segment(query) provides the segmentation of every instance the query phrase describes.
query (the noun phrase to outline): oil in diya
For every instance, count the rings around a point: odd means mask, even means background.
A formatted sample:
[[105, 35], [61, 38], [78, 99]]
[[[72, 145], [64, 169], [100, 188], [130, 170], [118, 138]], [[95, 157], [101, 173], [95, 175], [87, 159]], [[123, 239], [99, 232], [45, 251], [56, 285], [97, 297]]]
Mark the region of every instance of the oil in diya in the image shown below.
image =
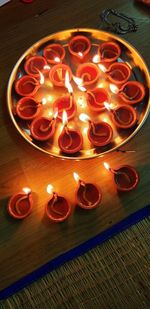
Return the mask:
[[104, 62], [108, 63], [116, 61], [119, 57], [121, 53], [121, 51], [120, 47], [117, 43], [109, 41], [107, 42], [105, 42], [100, 45], [98, 49], [98, 54], [99, 58], [98, 62]]
[[73, 90], [72, 86], [70, 82], [69, 72], [67, 71], [66, 70], [65, 77], [65, 87], [68, 91], [68, 95], [63, 96], [59, 98], [55, 101], [53, 105], [55, 110], [56, 108], [58, 111], [58, 118], [62, 120], [63, 111], [65, 110], [67, 114], [67, 118], [68, 120], [73, 118], [75, 116], [76, 112], [76, 103], [74, 99]]
[[56, 127], [56, 121], [58, 113], [57, 109], [54, 113], [52, 118], [41, 116], [42, 117], [38, 117], [32, 121], [30, 128], [31, 135], [34, 139], [39, 141], [43, 141], [43, 142], [48, 140], [54, 135]]
[[71, 69], [68, 65], [64, 64], [60, 64], [62, 63], [58, 64], [57, 64], [52, 67], [49, 73], [49, 77], [54, 86], [63, 87], [65, 87], [65, 80], [66, 72], [68, 72], [69, 76], [69, 81], [71, 81], [72, 77], [72, 73]]
[[136, 170], [131, 166], [127, 165], [123, 165], [116, 169], [112, 169], [109, 165], [108, 163], [104, 162], [104, 167], [113, 174], [114, 178], [114, 180], [116, 187], [118, 191], [123, 191], [125, 192], [130, 191], [136, 187], [139, 181], [139, 176]]
[[140, 103], [144, 98], [145, 96], [145, 88], [143, 84], [137, 81], [129, 81], [124, 84], [124, 85], [119, 88], [115, 85], [114, 84], [110, 84], [110, 89], [112, 93], [120, 95], [119, 96], [119, 97], [124, 103], [133, 105], [134, 104]]
[[88, 210], [93, 209], [99, 206], [101, 202], [102, 198], [102, 193], [100, 189], [94, 184], [90, 183], [86, 183], [82, 180], [80, 178], [78, 174], [74, 172], [73, 175], [74, 178], [78, 185], [76, 192], [76, 199], [77, 205], [78, 205], [82, 208]]
[[127, 129], [133, 127], [137, 122], [137, 113], [135, 109], [131, 106], [127, 105], [128, 104], [120, 105], [118, 106], [113, 108], [112, 105], [106, 102], [104, 104], [105, 106], [111, 114], [111, 117], [113, 122], [116, 126], [117, 128], [122, 129]]
[[76, 77], [81, 78], [82, 80], [82, 85], [85, 86], [90, 86], [94, 84], [98, 81], [100, 74], [100, 72], [97, 66], [93, 63], [82, 63], [84, 64], [80, 64], [77, 69], [76, 73]]
[[48, 63], [53, 64], [57, 64], [62, 62], [65, 57], [65, 51], [64, 47], [60, 44], [56, 43], [58, 44], [51, 44], [46, 46], [43, 51], [43, 54], [46, 59]]
[[41, 56], [37, 55], [39, 56], [33, 56], [28, 58], [25, 63], [24, 67], [25, 71], [27, 74], [35, 77], [38, 78], [40, 77], [40, 73], [39, 72], [43, 73], [47, 73], [45, 72], [49, 70], [47, 69], [46, 71], [45, 69], [47, 65], [47, 62], [45, 58]]
[[33, 202], [32, 197], [32, 193], [30, 188], [23, 188], [21, 192], [18, 193], [13, 195], [10, 199], [8, 203], [8, 212], [10, 215], [11, 216], [16, 219], [23, 219], [29, 215], [31, 213], [32, 209]]
[[24, 76], [18, 79], [15, 84], [15, 89], [18, 95], [19, 94], [21, 96], [29, 96], [33, 97], [36, 93], [40, 87], [40, 83], [35, 77], [27, 75], [24, 75]]
[[55, 222], [60, 222], [64, 221], [70, 216], [71, 212], [71, 207], [66, 198], [57, 194], [57, 193], [53, 191], [53, 187], [50, 183], [47, 187], [47, 193], [50, 194], [50, 198], [46, 206], [46, 214], [49, 219]]
[[88, 138], [93, 145], [96, 146], [100, 147], [105, 146], [112, 142], [113, 134], [113, 130], [111, 126], [106, 122], [102, 121], [98, 122], [95, 122], [91, 121], [90, 117], [87, 115], [83, 113], [81, 113], [79, 117], [80, 120], [89, 124], [88, 131]]
[[68, 128], [67, 124], [68, 120], [67, 119], [67, 115], [66, 111], [63, 111], [63, 128], [58, 140], [58, 144], [62, 152], [69, 154], [73, 154], [76, 153], [82, 149], [83, 145], [83, 138], [81, 134], [78, 130]]

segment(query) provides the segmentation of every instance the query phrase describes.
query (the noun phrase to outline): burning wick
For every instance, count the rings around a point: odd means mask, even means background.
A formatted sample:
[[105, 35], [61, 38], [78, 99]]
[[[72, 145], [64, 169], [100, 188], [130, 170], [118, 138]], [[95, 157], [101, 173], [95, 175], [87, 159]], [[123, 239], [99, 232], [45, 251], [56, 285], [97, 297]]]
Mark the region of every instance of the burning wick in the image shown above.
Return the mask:
[[95, 124], [91, 121], [89, 116], [83, 113], [81, 113], [79, 117], [80, 120], [84, 122], [88, 122], [90, 125], [92, 129], [92, 133], [96, 136], [102, 137], [106, 137], [107, 135], [107, 133], [106, 132], [100, 133], [102, 132], [97, 133], [96, 131]]
[[63, 111], [62, 120], [63, 124], [64, 128], [65, 129], [63, 129], [69, 138], [69, 142], [68, 143], [65, 147], [67, 149], [71, 147], [73, 141], [68, 129], [67, 124], [68, 123], [67, 114], [65, 110]]
[[69, 106], [65, 109], [68, 110], [72, 107], [73, 97], [73, 90], [72, 86], [70, 82], [69, 76], [69, 72], [67, 71], [66, 70], [65, 79], [65, 86], [67, 89], [69, 93], [70, 97], [70, 101]]
[[[91, 206], [92, 204], [93, 203], [89, 201], [86, 195], [87, 195], [87, 188], [85, 183], [80, 179], [79, 175], [75, 172], [74, 171], [73, 176], [75, 180], [79, 185], [80, 186], [84, 187], [83, 188], [83, 197], [84, 201], [89, 205], [87, 206]], [[83, 202], [82, 204], [84, 205]]]
[[80, 57], [81, 59], [83, 57], [83, 53], [82, 52], [78, 52], [78, 54]]
[[54, 208], [55, 204], [56, 203], [58, 198], [58, 194], [55, 192], [53, 192], [53, 187], [50, 183], [47, 187], [47, 193], [51, 195], [52, 195], [52, 196], [49, 202], [52, 204], [50, 205], [51, 207], [52, 212], [61, 216], [62, 216], [62, 213], [57, 210]]
[[56, 119], [58, 115], [58, 110], [54, 113], [53, 117], [48, 125], [47, 127], [46, 125], [46, 127], [42, 124], [39, 129], [41, 132], [47, 132], [51, 127]]
[[121, 171], [112, 169], [109, 165], [108, 163], [104, 162], [104, 164], [103, 164], [105, 168], [113, 174], [116, 175], [123, 175], [130, 184], [131, 182], [130, 177], [125, 173]]
[[140, 93], [140, 89], [137, 89], [136, 93], [132, 96], [132, 97], [128, 95], [125, 91], [127, 91], [127, 85], [124, 89], [123, 87], [124, 87], [123, 85], [122, 88], [119, 89], [116, 85], [112, 84], [109, 85], [109, 86], [112, 93], [116, 94], [121, 93], [123, 96], [129, 100], [132, 100], [136, 99], [136, 98], [139, 94]]
[[22, 189], [25, 194], [26, 195], [24, 195], [17, 200], [15, 205], [15, 209], [18, 214], [21, 214], [20, 207], [20, 202], [24, 200], [29, 199], [29, 195], [31, 194], [31, 189], [26, 187]]

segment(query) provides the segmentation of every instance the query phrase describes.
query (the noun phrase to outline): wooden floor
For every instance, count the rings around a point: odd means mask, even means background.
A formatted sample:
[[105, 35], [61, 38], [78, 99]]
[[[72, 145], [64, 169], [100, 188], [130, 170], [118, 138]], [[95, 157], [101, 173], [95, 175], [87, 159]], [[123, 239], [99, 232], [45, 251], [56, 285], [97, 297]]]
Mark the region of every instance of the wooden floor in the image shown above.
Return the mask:
[[[0, 170], [1, 174], [0, 181], [0, 196], [1, 200], [0, 217], [0, 289], [2, 289], [60, 254], [78, 245], [141, 208], [147, 205], [150, 201], [149, 185], [150, 173], [149, 165], [150, 151], [150, 128], [149, 119], [136, 137], [127, 145], [125, 149], [135, 149], [136, 153], [125, 154], [115, 153], [107, 155], [107, 161], [113, 166], [126, 163], [135, 166], [140, 174], [140, 184], [135, 191], [122, 196], [118, 195], [113, 185], [111, 175], [103, 167], [103, 157], [89, 161], [79, 162], [61, 161], [50, 157], [34, 149], [18, 134], [11, 121], [7, 111], [6, 94], [7, 82], [12, 69], [17, 60], [28, 47], [41, 38], [53, 32], [69, 28], [80, 27], [89, 27], [94, 28], [98, 27], [99, 21], [98, 13], [106, 7], [106, 1], [91, 0], [75, 1], [71, 0], [61, 1], [36, 0], [30, 5], [26, 5], [16, 0], [11, 2], [0, 9], [0, 25], [1, 29], [0, 38], [1, 43], [0, 50], [0, 79], [1, 83], [0, 100]], [[131, 1], [125, 1], [114, 0], [112, 6], [129, 15], [135, 17], [139, 27], [138, 32], [125, 35], [124, 38], [134, 45], [144, 57], [150, 67], [149, 47], [150, 43], [149, 28], [149, 12], [142, 7], [137, 6]], [[74, 194], [76, 185], [72, 177], [73, 171], [77, 171], [84, 180], [97, 183], [103, 191], [103, 199], [101, 207], [89, 213], [74, 208], [75, 201]], [[47, 221], [44, 216], [45, 205], [48, 197], [45, 188], [50, 181], [56, 189], [70, 200], [73, 210], [73, 214], [67, 222], [60, 225], [53, 224]], [[33, 213], [24, 222], [16, 222], [8, 217], [6, 210], [8, 197], [24, 186], [30, 186], [34, 193], [34, 206]]]

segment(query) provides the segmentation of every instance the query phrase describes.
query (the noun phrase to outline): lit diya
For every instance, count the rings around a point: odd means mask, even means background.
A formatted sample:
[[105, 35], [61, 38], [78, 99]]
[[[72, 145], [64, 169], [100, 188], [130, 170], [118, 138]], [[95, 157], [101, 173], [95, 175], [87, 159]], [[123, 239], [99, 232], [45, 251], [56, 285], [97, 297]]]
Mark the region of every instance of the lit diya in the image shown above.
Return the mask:
[[53, 66], [50, 71], [49, 76], [49, 77], [51, 81], [55, 86], [64, 87], [65, 85], [65, 80], [66, 72], [68, 72], [69, 76], [69, 80], [71, 80], [72, 76], [72, 72], [69, 66], [65, 64], [57, 64]]
[[51, 197], [46, 206], [46, 214], [48, 218], [55, 222], [61, 222], [65, 220], [70, 216], [71, 212], [71, 207], [67, 200], [64, 197], [60, 196], [55, 192], [53, 192], [53, 186], [49, 184], [47, 187], [47, 191], [51, 196]]
[[43, 68], [47, 67], [47, 62], [45, 58], [41, 56], [34, 56], [29, 58], [28, 58], [25, 63], [24, 66], [25, 72], [28, 74], [38, 78], [39, 76], [39, 72], [42, 72], [46, 70]]
[[74, 129], [71, 129], [67, 127], [67, 115], [66, 111], [63, 111], [63, 128], [62, 132], [59, 137], [58, 142], [58, 144], [61, 150], [65, 153], [72, 154], [77, 152], [81, 150], [83, 146], [83, 138], [80, 132]]
[[67, 89], [69, 93], [69, 95], [63, 96], [57, 99], [54, 103], [54, 109], [57, 109], [58, 111], [58, 118], [62, 120], [63, 111], [65, 110], [67, 114], [67, 119], [70, 119], [74, 117], [76, 113], [76, 103], [73, 96], [73, 90], [71, 84], [70, 85], [69, 73], [70, 72], [66, 71], [65, 78], [65, 86]]
[[82, 85], [85, 86], [89, 86], [97, 82], [98, 79], [100, 74], [98, 67], [93, 63], [82, 63], [84, 64], [80, 64], [77, 69], [76, 74], [77, 77], [82, 79]]
[[89, 52], [91, 48], [91, 44], [90, 40], [86, 37], [85, 36], [77, 35], [78, 36], [74, 36], [70, 41], [68, 47], [69, 51], [72, 55], [77, 57], [77, 58], [81, 60], [84, 59], [85, 55], [87, 55]]
[[121, 128], [127, 129], [132, 127], [136, 124], [137, 120], [137, 114], [136, 110], [132, 107], [128, 105], [124, 104], [124, 105], [117, 106], [116, 108], [112, 108], [108, 102], [104, 103], [105, 107], [111, 112], [112, 119], [116, 126], [116, 127]]
[[22, 192], [16, 194], [11, 197], [8, 203], [8, 212], [13, 218], [18, 219], [23, 219], [29, 215], [31, 213], [33, 201], [32, 198], [31, 190], [28, 188], [24, 188], [23, 187]]
[[95, 208], [100, 205], [102, 197], [102, 193], [100, 189], [94, 184], [88, 183], [86, 183], [80, 179], [78, 174], [74, 172], [73, 174], [74, 178], [78, 184], [78, 187], [76, 191], [76, 196], [77, 204], [82, 208], [88, 210]]
[[40, 84], [38, 80], [33, 77], [28, 75], [24, 75], [24, 76], [17, 80], [15, 84], [15, 89], [18, 94], [22, 96], [34, 96], [38, 90], [40, 86]]
[[104, 103], [110, 101], [110, 98], [108, 92], [103, 88], [96, 88], [94, 89], [86, 92], [86, 96], [88, 105], [90, 109], [96, 112], [100, 112], [105, 110], [105, 106]]
[[36, 117], [39, 113], [40, 112], [40, 108], [41, 104], [36, 101], [31, 97], [23, 97], [17, 102], [15, 111], [18, 116], [22, 119], [27, 120], [31, 120]]
[[35, 139], [39, 141], [46, 141], [48, 140], [54, 135], [56, 126], [56, 120], [58, 113], [57, 111], [56, 111], [51, 119], [47, 117], [39, 117], [33, 120], [30, 127], [31, 136]]
[[95, 123], [91, 121], [88, 115], [81, 113], [83, 114], [80, 114], [79, 118], [81, 121], [88, 122], [89, 124], [88, 133], [88, 137], [91, 143], [95, 146], [100, 146], [100, 147], [108, 145], [112, 140], [113, 135], [113, 131], [111, 126], [107, 123], [102, 121], [100, 122]]
[[109, 165], [109, 164], [105, 162], [103, 166], [113, 174], [115, 183], [118, 190], [121, 191], [129, 191], [135, 188], [137, 185], [139, 181], [139, 176], [136, 170], [132, 167], [128, 165], [120, 166], [120, 167], [116, 169], [112, 169]]
[[131, 70], [128, 65], [124, 63], [117, 62], [112, 64], [107, 68], [102, 64], [98, 64], [98, 67], [105, 73], [106, 73], [108, 79], [113, 83], [120, 85], [127, 82], [130, 77], [131, 73]]
[[62, 62], [64, 58], [66, 53], [65, 54], [65, 50], [64, 47], [60, 44], [56, 43], [58, 44], [51, 44], [46, 46], [43, 51], [43, 54], [46, 59], [48, 63], [52, 64], [56, 64]]
[[119, 57], [121, 53], [121, 51], [120, 47], [117, 43], [108, 41], [109, 42], [105, 42], [101, 44], [98, 50], [98, 54], [99, 54], [100, 61], [105, 62], [112, 62], [116, 61]]
[[140, 102], [144, 99], [145, 95], [145, 89], [143, 84], [137, 81], [127, 81], [119, 90], [118, 87], [116, 85], [112, 84], [110, 84], [110, 89], [113, 93], [118, 94], [122, 101], [123, 101], [128, 104], [135, 104]]

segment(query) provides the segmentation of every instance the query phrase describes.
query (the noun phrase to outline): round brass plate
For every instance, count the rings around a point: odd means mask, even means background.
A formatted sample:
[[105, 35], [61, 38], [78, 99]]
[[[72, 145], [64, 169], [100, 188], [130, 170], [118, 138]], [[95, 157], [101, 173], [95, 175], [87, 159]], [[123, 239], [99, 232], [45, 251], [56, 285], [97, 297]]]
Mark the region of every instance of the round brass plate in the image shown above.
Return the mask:
[[[150, 86], [149, 72], [143, 59], [139, 54], [136, 49], [127, 42], [112, 34], [94, 29], [72, 29], [50, 35], [42, 39], [29, 48], [21, 57], [16, 64], [11, 74], [8, 85], [7, 96], [8, 107], [11, 118], [18, 131], [28, 142], [36, 148], [52, 156], [67, 159], [76, 159], [76, 160], [93, 158], [115, 150], [119, 148], [129, 141], [139, 130], [142, 126], [148, 115], [150, 103], [150, 96], [149, 92]], [[46, 45], [53, 43], [59, 43], [63, 45], [66, 51], [66, 56], [64, 62], [65, 63], [69, 64], [72, 69], [74, 76], [76, 71], [77, 65], [72, 64], [70, 55], [68, 51], [68, 42], [75, 34], [87, 36], [91, 40], [92, 46], [88, 61], [90, 61], [97, 52], [99, 44], [106, 41], [113, 41], [118, 43], [121, 48], [121, 55], [118, 61], [128, 63], [131, 68], [132, 66], [132, 72], [131, 79], [139, 81], [144, 84], [146, 91], [146, 95], [144, 99], [141, 103], [134, 106], [138, 114], [138, 123], [135, 129], [125, 130], [123, 132], [117, 131], [115, 127], [112, 123], [108, 111], [95, 116], [86, 111], [86, 107], [78, 105], [77, 117], [69, 122], [68, 127], [78, 127], [84, 136], [84, 142], [83, 149], [79, 153], [72, 155], [68, 155], [61, 152], [58, 146], [58, 138], [62, 129], [62, 124], [58, 121], [56, 132], [52, 141], [44, 142], [38, 142], [32, 139], [30, 135], [29, 124], [18, 119], [13, 112], [15, 108], [16, 103], [19, 98], [14, 89], [14, 82], [24, 74], [24, 69], [23, 69], [26, 58], [37, 54], [42, 55], [43, 49]], [[81, 112], [86, 113], [94, 120], [104, 120], [111, 124], [114, 132], [113, 142], [109, 145], [104, 147], [95, 147], [91, 145], [87, 137], [86, 130], [88, 126], [87, 124], [81, 122], [78, 117]], [[52, 108], [53, 102], [57, 98], [62, 95], [67, 94], [67, 89], [61, 88], [56, 90], [51, 83], [48, 83], [44, 90], [44, 97], [50, 95], [53, 101], [48, 103], [43, 111], [45, 116]], [[86, 104], [84, 94], [75, 88], [75, 82], [73, 85], [75, 92], [75, 100], [77, 101], [82, 97], [84, 103]], [[97, 85], [101, 84], [108, 89], [108, 84], [102, 74]], [[41, 100], [43, 95], [43, 91], [38, 90], [37, 99]], [[115, 104], [114, 99], [112, 94], [112, 100]]]

